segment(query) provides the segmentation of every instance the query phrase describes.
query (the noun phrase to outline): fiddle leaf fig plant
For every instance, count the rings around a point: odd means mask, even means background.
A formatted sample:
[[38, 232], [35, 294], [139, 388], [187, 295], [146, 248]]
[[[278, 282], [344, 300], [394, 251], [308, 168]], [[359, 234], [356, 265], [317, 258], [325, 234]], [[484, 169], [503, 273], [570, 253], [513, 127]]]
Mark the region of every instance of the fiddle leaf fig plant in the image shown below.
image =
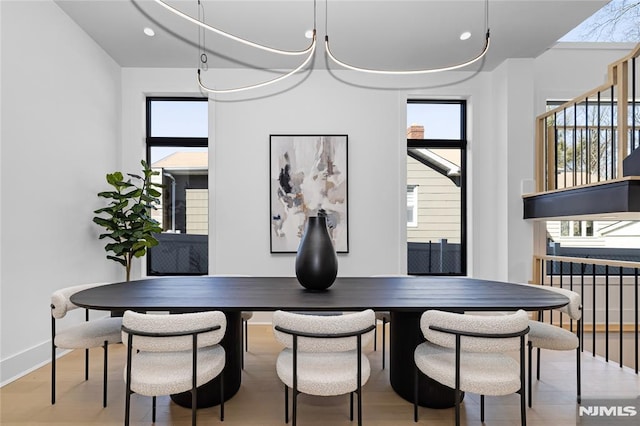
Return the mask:
[[129, 281], [133, 259], [144, 256], [148, 248], [158, 245], [158, 241], [153, 234], [163, 231], [159, 223], [151, 217], [151, 212], [160, 202], [159, 198], [162, 194], [155, 188], [162, 188], [162, 185], [152, 182], [152, 176], [159, 175], [158, 171], [153, 171], [143, 159], [141, 162], [143, 175], [127, 174], [127, 181], [122, 173], [118, 171], [106, 175], [106, 180], [113, 190], [98, 193], [98, 197], [109, 200], [108, 206], [95, 210], [93, 222], [105, 228], [105, 232], [99, 235], [99, 239], [107, 238], [112, 241], [105, 245], [106, 257], [119, 263], [125, 267], [126, 273], [126, 280]]

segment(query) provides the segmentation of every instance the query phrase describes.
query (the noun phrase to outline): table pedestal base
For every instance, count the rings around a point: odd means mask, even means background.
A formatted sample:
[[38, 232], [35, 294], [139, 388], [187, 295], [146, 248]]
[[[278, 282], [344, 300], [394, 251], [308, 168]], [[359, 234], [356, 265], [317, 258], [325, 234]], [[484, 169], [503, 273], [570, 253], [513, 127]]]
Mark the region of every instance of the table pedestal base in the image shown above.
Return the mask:
[[[225, 312], [227, 321], [227, 326], [226, 331], [221, 343], [225, 350], [226, 358], [226, 363], [224, 369], [224, 400], [226, 401], [235, 395], [239, 389], [241, 383], [242, 341], [242, 324], [240, 312]], [[204, 408], [219, 405], [221, 400], [220, 389], [220, 379], [218, 377], [213, 380], [199, 387], [197, 394], [197, 408]], [[171, 399], [177, 404], [191, 409], [192, 403], [191, 391], [171, 395]]]

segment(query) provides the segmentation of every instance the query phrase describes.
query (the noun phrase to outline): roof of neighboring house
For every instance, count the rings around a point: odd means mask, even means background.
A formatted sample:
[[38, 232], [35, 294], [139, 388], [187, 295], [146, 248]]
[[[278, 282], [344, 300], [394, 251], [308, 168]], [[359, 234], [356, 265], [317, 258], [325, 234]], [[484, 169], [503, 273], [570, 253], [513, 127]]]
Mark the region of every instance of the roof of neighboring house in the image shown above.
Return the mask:
[[153, 168], [174, 169], [172, 170], [181, 169], [208, 169], [208, 152], [205, 151], [201, 152], [192, 152], [178, 151], [152, 164], [151, 167]]
[[[638, 227], [638, 221], [617, 221], [603, 227], [599, 229], [600, 234], [604, 236], [629, 235], [636, 235], [640, 229], [634, 229]], [[620, 232], [624, 230], [627, 232]]]
[[460, 167], [454, 163], [431, 151], [433, 150], [421, 148], [408, 148], [408, 155], [430, 168], [448, 178], [457, 186], [460, 186]]

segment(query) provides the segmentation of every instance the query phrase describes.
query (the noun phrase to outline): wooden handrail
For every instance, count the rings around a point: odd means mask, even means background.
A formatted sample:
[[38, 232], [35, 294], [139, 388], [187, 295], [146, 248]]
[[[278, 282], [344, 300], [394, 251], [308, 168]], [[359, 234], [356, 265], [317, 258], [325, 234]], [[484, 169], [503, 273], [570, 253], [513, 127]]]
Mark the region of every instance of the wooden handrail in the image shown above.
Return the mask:
[[588, 258], [545, 255], [534, 255], [534, 263], [537, 261], [545, 261], [547, 260], [570, 263], [581, 263], [595, 265], [629, 268], [640, 268], [640, 262], [624, 261], [609, 259]]

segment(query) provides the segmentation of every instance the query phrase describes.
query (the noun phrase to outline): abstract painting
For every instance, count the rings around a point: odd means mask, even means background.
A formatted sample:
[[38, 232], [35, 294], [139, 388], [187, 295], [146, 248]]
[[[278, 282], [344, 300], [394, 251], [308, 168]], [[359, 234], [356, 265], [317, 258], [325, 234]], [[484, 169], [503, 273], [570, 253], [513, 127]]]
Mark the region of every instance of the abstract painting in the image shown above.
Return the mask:
[[348, 253], [348, 202], [347, 179], [347, 135], [270, 135], [270, 237], [272, 253], [295, 253], [303, 235], [308, 217], [317, 215], [320, 208], [326, 212], [328, 227], [336, 252], [341, 253]]

